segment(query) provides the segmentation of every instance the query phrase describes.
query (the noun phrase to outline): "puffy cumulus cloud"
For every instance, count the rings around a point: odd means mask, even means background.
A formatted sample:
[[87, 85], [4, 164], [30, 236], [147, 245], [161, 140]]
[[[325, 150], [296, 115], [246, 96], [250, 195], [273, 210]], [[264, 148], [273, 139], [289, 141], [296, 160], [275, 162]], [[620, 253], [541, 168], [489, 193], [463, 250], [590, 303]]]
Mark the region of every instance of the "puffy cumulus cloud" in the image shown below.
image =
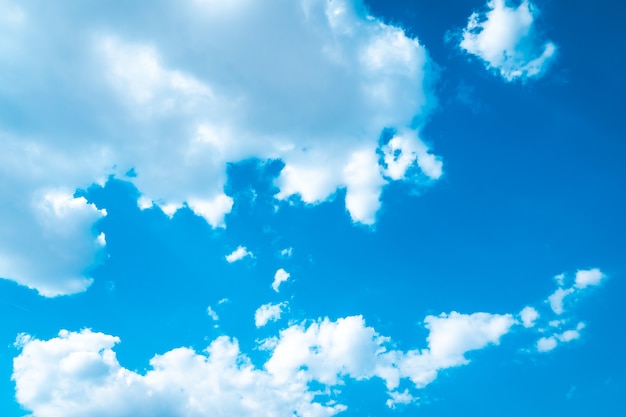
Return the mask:
[[276, 321], [280, 319], [283, 309], [287, 306], [286, 302], [275, 304], [270, 303], [260, 306], [255, 312], [255, 324], [257, 328], [264, 326], [270, 321]]
[[567, 343], [580, 338], [581, 335], [580, 332], [585, 326], [584, 322], [579, 322], [577, 326], [573, 329], [569, 329], [561, 333], [557, 333], [549, 336], [540, 338], [536, 343], [536, 347], [537, 351], [542, 353], [551, 351], [555, 349], [559, 343]]
[[555, 55], [557, 48], [554, 43], [542, 39], [535, 26], [538, 10], [530, 0], [524, 0], [516, 7], [507, 5], [508, 0], [489, 0], [486, 5], [487, 11], [481, 13], [475, 12], [470, 16], [467, 27], [462, 31], [462, 38], [459, 45], [463, 50], [482, 59], [487, 67], [499, 73], [505, 80], [526, 79], [542, 75]]
[[[50, 190], [70, 192], [113, 174], [132, 182], [142, 194], [138, 204], [143, 209], [157, 204], [169, 216], [186, 207], [215, 227], [223, 227], [234, 201], [224, 193], [227, 163], [253, 158], [282, 160], [285, 166], [276, 180], [278, 200], [298, 199], [311, 204], [323, 202], [340, 189], [346, 189], [346, 207], [353, 221], [372, 225], [380, 205], [381, 188], [411, 166], [433, 180], [441, 175], [441, 161], [418, 136], [417, 129], [436, 102], [431, 87], [436, 71], [424, 47], [401, 29], [369, 16], [361, 0], [279, 0], [270, 7], [256, 0], [225, 2], [186, 0], [175, 5], [163, 1], [120, 8], [103, 0], [87, 5], [64, 0], [49, 4], [3, 0], [0, 4], [0, 59], [2, 63], [0, 93], [11, 108], [0, 116], [0, 182], [5, 202], [0, 209], [0, 275], [49, 295], [67, 294], [83, 290], [87, 284], [82, 274], [96, 254], [86, 241], [98, 214], [90, 206], [76, 201], [82, 214], [57, 222], [78, 233], [73, 237], [61, 227], [41, 225], [41, 206]], [[385, 128], [396, 128], [404, 137], [390, 146], [401, 146], [405, 156], [387, 174], [379, 159], [378, 139]], [[131, 177], [122, 176], [131, 169], [137, 174]], [[28, 251], [39, 245], [44, 251]], [[54, 249], [57, 256], [45, 255]]]
[[225, 258], [228, 263], [232, 263], [241, 260], [246, 257], [254, 257], [253, 253], [247, 250], [247, 248], [243, 246], [238, 246], [234, 251], [229, 254], [225, 256]]
[[344, 409], [340, 405], [321, 404], [314, 401], [314, 393], [297, 381], [287, 384], [277, 383], [267, 372], [253, 367], [247, 357], [241, 354], [237, 342], [226, 337], [217, 338], [201, 355], [188, 348], [178, 348], [153, 358], [150, 362], [152, 368], [144, 376], [121, 367], [112, 348], [119, 338], [84, 330], [78, 333], [62, 331], [57, 337], [47, 341], [42, 341], [23, 336], [21, 342], [22, 352], [14, 361], [13, 379], [16, 384], [16, 397], [19, 403], [38, 417], [107, 416], [207, 416], [256, 416], [261, 410], [266, 415], [299, 415], [311, 417], [331, 416]]
[[287, 281], [290, 277], [290, 274], [287, 272], [282, 268], [281, 268], [276, 271], [273, 282], [272, 283], [272, 288], [273, 288], [275, 292], [279, 292], [279, 288], [282, 283]]
[[[481, 313], [467, 315], [452, 313], [425, 319], [430, 332], [427, 349], [405, 351], [393, 350], [389, 339], [367, 325], [361, 316], [351, 316], [332, 321], [328, 319], [292, 325], [282, 330], [278, 336], [263, 342], [263, 346], [270, 350], [269, 358], [262, 367], [255, 367], [240, 350], [236, 340], [222, 336], [213, 341], [204, 352], [199, 353], [187, 348], [178, 348], [156, 356], [150, 362], [151, 368], [143, 375], [125, 368], [118, 362], [113, 347], [120, 341], [117, 337], [85, 330], [78, 332], [61, 331], [58, 336], [49, 340], [39, 340], [22, 334], [16, 343], [22, 351], [15, 359], [12, 378], [16, 385], [16, 399], [36, 417], [111, 416], [147, 416], [159, 415], [192, 417], [210, 414], [216, 416], [257, 416], [262, 409], [263, 415], [299, 415], [305, 417], [332, 416], [348, 408], [337, 398], [335, 390], [313, 390], [311, 382], [316, 382], [331, 387], [343, 384], [346, 378], [361, 380], [377, 377], [383, 379], [389, 389], [388, 407], [414, 402], [418, 399], [407, 389], [398, 392], [399, 378], [415, 380], [418, 389], [435, 379], [438, 370], [467, 363], [464, 353], [498, 342], [514, 323], [512, 316]], [[430, 373], [428, 380], [416, 376], [426, 370]]]
[[590, 270], [581, 270], [577, 271], [575, 278], [575, 284], [574, 286], [578, 289], [583, 289], [589, 286], [595, 286], [599, 285], [606, 276], [599, 269], [595, 268]]
[[523, 326], [526, 328], [531, 328], [535, 325], [535, 321], [540, 317], [539, 312], [534, 308], [530, 306], [526, 306], [519, 314], [522, 321]]
[[564, 312], [563, 304], [565, 297], [573, 293], [575, 289], [571, 288], [566, 289], [558, 288], [555, 292], [548, 297], [548, 301], [550, 305], [553, 312], [560, 315]]

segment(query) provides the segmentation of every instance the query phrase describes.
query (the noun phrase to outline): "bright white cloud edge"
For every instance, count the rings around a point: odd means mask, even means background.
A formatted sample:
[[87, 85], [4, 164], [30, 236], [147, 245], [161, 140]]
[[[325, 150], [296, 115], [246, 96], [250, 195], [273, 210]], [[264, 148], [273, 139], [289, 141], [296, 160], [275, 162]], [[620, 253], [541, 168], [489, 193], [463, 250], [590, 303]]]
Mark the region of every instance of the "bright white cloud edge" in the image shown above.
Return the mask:
[[[398, 28], [368, 16], [361, 0], [282, 0], [271, 9], [254, 0], [239, 0], [227, 6], [212, 2], [187, 0], [174, 6], [160, 2], [150, 6], [149, 20], [141, 7], [110, 9], [108, 14], [97, 13], [98, 7], [76, 9], [70, 0], [35, 8], [20, 2], [7, 0], [0, 3], [0, 14], [18, 16], [0, 27], [0, 59], [7, 64], [2, 70], [8, 81], [0, 85], [0, 92], [25, 116], [27, 123], [0, 125], [0, 186], [7, 201], [0, 209], [0, 276], [35, 289], [44, 297], [82, 292], [91, 284], [87, 271], [99, 251], [88, 242], [97, 236], [92, 224], [102, 215], [95, 213], [58, 219], [45, 211], [46, 195], [62, 190], [66, 194], [113, 174], [132, 182], [142, 195], [137, 204], [145, 210], [155, 204], [170, 216], [186, 206], [214, 227], [225, 227], [225, 216], [233, 206], [232, 198], [224, 194], [227, 163], [253, 158], [281, 160], [286, 164], [276, 181], [279, 200], [297, 198], [308, 204], [322, 203], [340, 189], [346, 189], [346, 208], [354, 222], [370, 225], [376, 221], [382, 189], [389, 181], [405, 179], [410, 167], [416, 167], [429, 180], [442, 176], [441, 161], [418, 136], [416, 128], [436, 103], [431, 85], [436, 73], [425, 48]], [[389, 167], [379, 165], [378, 140], [384, 128], [396, 128], [401, 139], [384, 146], [401, 154], [397, 162], [387, 160]], [[186, 27], [184, 31], [163, 33], [161, 27]], [[71, 23], [72, 31], [61, 30], [55, 22]], [[123, 177], [132, 168], [137, 176]], [[48, 227], [48, 223], [62, 224], [66, 227]], [[72, 254], [72, 259], [63, 263], [66, 254]]]
[[305, 417], [332, 416], [346, 409], [332, 394], [325, 396], [309, 388], [309, 383], [315, 381], [330, 387], [337, 387], [347, 378], [358, 380], [381, 378], [389, 391], [388, 407], [411, 402], [415, 399], [407, 390], [397, 391], [400, 381], [406, 379], [412, 381], [414, 388], [422, 388], [433, 381], [440, 370], [469, 363], [464, 353], [498, 343], [516, 322], [512, 316], [483, 313], [463, 314], [453, 313], [426, 317], [425, 322], [430, 332], [426, 349], [404, 351], [394, 350], [389, 340], [367, 325], [361, 316], [350, 316], [333, 321], [326, 319], [292, 325], [282, 330], [278, 336], [262, 345], [269, 350], [269, 359], [260, 367], [255, 367], [239, 348], [236, 340], [225, 336], [217, 337], [202, 354], [187, 348], [179, 348], [154, 357], [150, 362], [152, 368], [143, 374], [126, 369], [118, 362], [113, 347], [121, 341], [116, 337], [87, 330], [76, 332], [61, 331], [58, 337], [45, 341], [22, 335], [16, 341], [22, 353], [14, 360], [13, 380], [16, 384], [16, 397], [19, 403], [38, 417], [113, 416], [169, 415], [190, 417], [203, 416], [210, 410], [213, 416], [256, 416], [261, 409], [265, 415], [299, 415]]
[[[387, 406], [391, 408], [417, 401], [416, 391], [434, 382], [441, 370], [468, 364], [466, 353], [500, 343], [500, 339], [517, 326], [542, 335], [534, 349], [540, 353], [553, 351], [558, 345], [579, 339], [585, 323], [580, 321], [572, 328], [571, 319], [553, 319], [546, 313], [541, 315], [534, 307], [526, 306], [519, 315], [521, 322], [511, 314], [472, 313], [467, 315], [456, 312], [426, 317], [423, 322], [428, 332], [426, 348], [403, 351], [394, 348], [394, 342], [366, 324], [362, 316], [349, 316], [332, 321], [327, 318], [290, 324], [275, 336], [259, 341], [258, 348], [268, 352], [268, 359], [260, 366], [253, 365], [248, 357], [240, 351], [236, 339], [222, 336], [214, 340], [204, 352], [199, 353], [189, 348], [179, 348], [154, 357], [150, 363], [152, 368], [143, 374], [121, 367], [113, 349], [119, 338], [85, 329], [79, 332], [61, 331], [58, 337], [45, 341], [22, 334], [15, 343], [22, 351], [14, 360], [13, 379], [16, 385], [16, 397], [19, 403], [38, 417], [109, 416], [153, 415], [157, 410], [171, 416], [192, 417], [205, 415], [210, 409], [218, 416], [255, 416], [261, 408], [269, 415], [333, 416], [347, 408], [333, 393], [348, 378], [356, 381], [378, 378], [384, 382], [388, 395]], [[285, 302], [275, 305], [269, 303], [259, 308], [254, 316], [258, 328], [279, 316], [285, 306]], [[590, 282], [598, 286], [606, 275], [596, 269], [578, 271], [573, 283]], [[318, 382], [329, 389], [322, 392], [310, 389], [310, 382]], [[399, 390], [403, 379], [413, 384], [410, 389]], [[568, 277], [564, 274], [557, 277], [557, 283], [562, 286]], [[587, 291], [587, 286], [576, 291]], [[560, 331], [564, 325], [571, 328]]]
[[475, 12], [470, 16], [467, 27], [462, 31], [462, 37], [459, 46], [464, 51], [481, 59], [485, 64], [487, 68], [495, 71], [507, 81], [512, 81], [518, 79], [524, 80], [542, 75], [555, 56], [557, 48], [553, 42], [541, 40], [535, 25], [535, 21], [539, 11], [530, 0], [523, 0], [518, 6], [507, 6], [507, 0], [489, 0], [486, 5], [487, 11], [483, 13]]
[[286, 271], [282, 268], [279, 268], [275, 273], [274, 279], [272, 283], [272, 287], [275, 292], [279, 292], [279, 289], [282, 283], [287, 281], [290, 277], [292, 275]]
[[233, 263], [237, 261], [239, 261], [246, 257], [254, 257], [253, 253], [247, 250], [247, 248], [243, 246], [238, 246], [234, 251], [224, 257], [228, 263]]

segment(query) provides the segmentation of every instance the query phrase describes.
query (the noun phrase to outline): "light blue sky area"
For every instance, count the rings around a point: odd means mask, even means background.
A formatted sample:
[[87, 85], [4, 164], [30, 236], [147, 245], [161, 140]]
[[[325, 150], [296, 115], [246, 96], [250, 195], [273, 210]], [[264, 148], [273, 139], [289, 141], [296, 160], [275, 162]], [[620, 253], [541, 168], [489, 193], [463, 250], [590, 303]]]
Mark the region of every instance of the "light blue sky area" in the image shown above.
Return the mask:
[[97, 5], [97, 13], [63, 2], [42, 11], [35, 4], [0, 1], [0, 63], [0, 132], [0, 219], [0, 332], [0, 414], [8, 417], [270, 415], [327, 416], [432, 416], [623, 415], [626, 386], [625, 338], [619, 313], [623, 305], [626, 243], [626, 157], [621, 99], [626, 90], [620, 71], [622, 54], [616, 2], [549, 1], [367, 1], [364, 9], [355, 1], [296, 1], [277, 8], [246, 0], [219, 5], [212, 0], [184, 2], [176, 11], [162, 1], [153, 7]]

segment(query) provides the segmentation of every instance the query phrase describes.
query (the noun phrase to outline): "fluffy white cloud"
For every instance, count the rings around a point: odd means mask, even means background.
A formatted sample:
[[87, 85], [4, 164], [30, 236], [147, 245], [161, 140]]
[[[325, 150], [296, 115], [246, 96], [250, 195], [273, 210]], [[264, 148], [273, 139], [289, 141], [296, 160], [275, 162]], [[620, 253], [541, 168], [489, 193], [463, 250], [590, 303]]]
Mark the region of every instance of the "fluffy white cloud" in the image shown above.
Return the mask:
[[551, 351], [555, 349], [559, 343], [566, 343], [580, 338], [580, 332], [585, 326], [584, 322], [579, 322], [576, 328], [564, 331], [564, 332], [540, 338], [537, 342], [536, 347], [538, 352], [547, 352]]
[[405, 405], [407, 404], [414, 403], [420, 399], [414, 396], [406, 388], [403, 392], [393, 391], [388, 394], [390, 398], [386, 401], [386, 405], [390, 408], [394, 409], [399, 404]]
[[575, 277], [575, 287], [579, 289], [583, 289], [589, 286], [595, 286], [599, 285], [606, 276], [599, 269], [595, 268], [590, 270], [578, 270]]
[[555, 277], [559, 286], [559, 287], [553, 294], [548, 297], [548, 301], [553, 311], [557, 314], [562, 314], [564, 310], [563, 303], [564, 299], [571, 294], [578, 294], [590, 286], [597, 286], [607, 277], [602, 271], [597, 268], [594, 268], [589, 270], [577, 270], [574, 280], [574, 285], [568, 288], [564, 288], [564, 284], [567, 277], [565, 274], [560, 274]]
[[[332, 321], [325, 319], [291, 326], [281, 331], [278, 337], [264, 342], [263, 346], [271, 351], [269, 358], [262, 368], [254, 367], [246, 356], [240, 352], [237, 341], [224, 336], [213, 341], [203, 354], [187, 348], [179, 348], [154, 357], [150, 362], [152, 368], [143, 375], [120, 366], [113, 348], [120, 338], [86, 330], [79, 332], [60, 331], [59, 336], [46, 341], [22, 335], [16, 341], [22, 352], [14, 361], [13, 379], [16, 385], [16, 397], [19, 403], [38, 417], [111, 416], [143, 416], [162, 415], [188, 417], [205, 416], [210, 409], [213, 416], [256, 416], [262, 409], [264, 415], [300, 415], [304, 417], [332, 416], [347, 408], [336, 399], [332, 389], [325, 392], [311, 390], [309, 383], [315, 381], [330, 387], [342, 384], [346, 377], [358, 380], [379, 377], [386, 381], [390, 396], [387, 406], [412, 402], [417, 399], [407, 390], [400, 392], [396, 390], [400, 378], [412, 379], [418, 388], [434, 380], [438, 370], [467, 363], [464, 353], [498, 342], [514, 323], [511, 315], [491, 315], [483, 312], [467, 315], [451, 313], [425, 319], [430, 332], [427, 349], [407, 351], [389, 350], [390, 341], [365, 324], [362, 316], [351, 316]], [[417, 375], [429, 372], [428, 381]]]
[[290, 274], [283, 269], [281, 268], [276, 271], [273, 282], [272, 283], [272, 287], [274, 291], [279, 292], [279, 288], [282, 283], [286, 281], [290, 278]]
[[247, 250], [247, 248], [243, 246], [238, 246], [233, 252], [225, 256], [225, 258], [228, 263], [232, 263], [240, 260], [248, 256], [249, 257], [254, 257], [253, 253]]
[[120, 366], [112, 347], [120, 341], [116, 337], [84, 330], [79, 333], [62, 331], [58, 337], [47, 341], [42, 341], [23, 336], [21, 340], [22, 352], [15, 360], [13, 378], [16, 384], [16, 399], [37, 417], [120, 416], [174, 416], [195, 417], [206, 416], [209, 411], [212, 416], [256, 416], [261, 409], [265, 415], [298, 415], [310, 417], [332, 416], [345, 408], [339, 405], [314, 402], [315, 393], [297, 381], [279, 385], [267, 372], [253, 367], [247, 357], [241, 354], [237, 342], [226, 337], [220, 337], [211, 343], [205, 353], [199, 354], [188, 348], [178, 348], [153, 358], [150, 362], [152, 368], [144, 376]]
[[527, 306], [519, 314], [523, 324], [525, 328], [530, 328], [534, 326], [536, 321], [540, 316], [537, 310], [531, 306]]
[[538, 340], [536, 346], [538, 352], [547, 352], [552, 350], [556, 348], [557, 344], [557, 340], [554, 336], [550, 336], [548, 337], [543, 337]]
[[555, 292], [548, 297], [548, 301], [554, 313], [558, 314], [562, 314], [564, 310], [563, 303], [565, 297], [573, 293], [575, 289], [571, 288], [566, 289], [558, 288]]
[[[164, 2], [123, 8], [101, 0], [89, 7], [65, 0], [46, 5], [8, 0], [0, 3], [0, 14], [6, 22], [0, 25], [0, 59], [3, 63], [0, 93], [12, 107], [0, 117], [0, 186], [6, 203], [0, 207], [0, 275], [49, 295], [83, 291], [88, 283], [83, 271], [92, 263], [96, 251], [87, 244], [97, 213], [58, 223], [72, 226], [76, 236], [65, 233], [60, 240], [37, 219], [42, 196], [50, 190], [73, 191], [113, 174], [120, 178], [132, 168], [137, 175], [129, 179], [141, 193], [139, 207], [159, 206], [169, 216], [186, 207], [215, 227], [223, 227], [234, 202], [224, 192], [227, 163], [253, 158], [280, 158], [286, 165], [277, 179], [278, 199], [300, 198], [304, 203], [320, 203], [345, 187], [347, 209], [354, 222], [374, 223], [382, 188], [393, 176], [385, 176], [377, 158], [378, 139], [384, 128], [395, 128], [412, 138], [401, 166], [414, 163], [430, 178], [440, 177], [441, 163], [413, 130], [435, 104], [431, 80], [436, 76], [425, 48], [401, 29], [369, 16], [361, 0], [280, 0], [270, 8], [255, 0], [238, 0], [225, 5], [211, 1], [187, 0], [174, 5]], [[163, 26], [186, 29], [163, 32]], [[19, 124], [9, 115], [20, 114]], [[45, 251], [28, 251], [37, 245]], [[53, 246], [58, 253], [48, 254]]]
[[84, 197], [75, 197], [69, 190], [50, 188], [37, 189], [33, 187], [22, 191], [30, 191], [33, 195], [20, 195], [10, 189], [15, 186], [4, 184], [0, 176], [0, 189], [6, 190], [0, 212], [4, 223], [0, 229], [0, 277], [13, 280], [22, 285], [35, 289], [43, 296], [52, 297], [63, 294], [85, 291], [93, 281], [88, 274], [89, 270], [99, 259], [99, 254], [106, 243], [104, 234], [96, 234], [92, 229], [93, 223], [106, 215], [106, 211], [97, 209], [93, 204], [88, 204]]
[[270, 321], [275, 321], [279, 320], [283, 311], [283, 308], [287, 306], [286, 301], [281, 303], [275, 304], [270, 303], [262, 305], [255, 311], [255, 324], [257, 328], [264, 326]]
[[476, 56], [483, 60], [487, 68], [495, 70], [506, 80], [523, 79], [539, 76], [545, 72], [547, 66], [554, 57], [557, 49], [554, 43], [542, 40], [535, 26], [538, 10], [529, 0], [524, 0], [516, 7], [507, 5], [507, 0], [489, 0], [486, 5], [488, 10], [482, 14], [476, 12], [471, 15], [467, 27], [463, 30], [460, 47], [468, 53]]

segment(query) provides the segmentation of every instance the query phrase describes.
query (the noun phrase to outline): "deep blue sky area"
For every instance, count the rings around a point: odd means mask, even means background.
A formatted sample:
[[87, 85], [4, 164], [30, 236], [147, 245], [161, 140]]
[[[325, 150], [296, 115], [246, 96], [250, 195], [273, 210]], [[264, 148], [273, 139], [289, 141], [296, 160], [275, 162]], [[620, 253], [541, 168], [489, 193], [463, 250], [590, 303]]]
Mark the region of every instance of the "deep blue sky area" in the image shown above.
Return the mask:
[[[22, 352], [14, 343], [20, 332], [41, 340], [53, 339], [61, 329], [76, 331], [87, 328], [121, 338], [114, 350], [122, 367], [144, 374], [151, 369], [150, 358], [179, 347], [190, 347], [199, 353], [222, 334], [237, 339], [241, 351], [261, 370], [271, 353], [258, 348], [260, 341], [277, 335], [289, 326], [327, 318], [332, 321], [361, 314], [367, 325], [389, 338], [388, 347], [403, 351], [428, 349], [429, 333], [424, 318], [452, 312], [510, 314], [518, 321], [498, 342], [464, 354], [469, 364], [440, 369], [436, 380], [422, 389], [403, 378], [399, 391], [407, 389], [419, 400], [389, 408], [387, 390], [380, 377], [362, 381], [346, 376], [335, 399], [349, 408], [339, 416], [526, 416], [531, 415], [626, 416], [623, 398], [626, 393], [625, 327], [621, 319], [626, 288], [626, 165], [624, 51], [622, 30], [625, 7], [617, 1], [536, 0], [535, 34], [556, 44], [558, 52], [540, 76], [507, 81], [481, 59], [459, 48], [457, 40], [473, 12], [487, 10], [483, 0], [367, 0], [369, 13], [419, 39], [436, 66], [436, 107], [419, 122], [418, 135], [443, 162], [443, 174], [439, 179], [398, 180], [384, 186], [374, 224], [360, 224], [346, 208], [346, 187], [340, 187], [325, 201], [309, 205], [296, 196], [279, 201], [279, 177], [287, 164], [279, 158], [246, 157], [227, 163], [224, 191], [235, 202], [224, 220], [226, 227], [214, 227], [186, 206], [169, 218], [158, 206], [142, 210], [136, 204], [142, 192], [130, 176], [110, 175], [103, 185], [76, 185], [76, 194], [108, 213], [90, 226], [95, 237], [103, 231], [107, 239], [98, 263], [87, 268], [94, 283], [83, 292], [49, 298], [5, 278], [0, 281], [0, 416], [56, 417], [17, 403], [12, 360]], [[537, 339], [552, 332], [548, 320], [564, 319], [561, 332], [583, 322], [579, 337], [548, 352], [537, 352]], [[0, 133], [20, 131], [24, 106], [1, 89]], [[558, 288], [555, 275], [566, 273], [565, 287], [572, 286], [562, 316], [553, 311], [547, 298]], [[255, 312], [262, 304], [288, 302], [279, 319], [259, 328], [255, 324]], [[573, 290], [576, 271], [600, 268], [604, 277], [600, 285]], [[541, 315], [536, 328], [525, 329], [517, 315], [525, 306], [533, 306]], [[291, 275], [278, 292], [271, 288], [275, 273], [281, 267]], [[225, 257], [241, 246], [255, 254], [230, 264]], [[169, 119], [148, 128], [147, 132], [175, 123]], [[220, 317], [215, 321], [207, 312], [209, 307]], [[291, 247], [291, 256], [280, 252]], [[7, 181], [1, 176], [0, 191]]]

